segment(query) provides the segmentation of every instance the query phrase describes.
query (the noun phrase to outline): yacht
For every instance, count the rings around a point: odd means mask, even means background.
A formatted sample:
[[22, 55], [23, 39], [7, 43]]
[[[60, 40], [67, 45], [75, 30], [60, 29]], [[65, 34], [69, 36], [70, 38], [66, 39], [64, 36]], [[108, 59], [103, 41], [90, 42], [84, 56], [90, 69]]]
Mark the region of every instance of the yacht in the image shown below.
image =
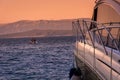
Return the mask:
[[95, 2], [96, 4], [93, 11], [93, 15], [91, 20], [83, 20], [77, 19], [72, 22], [73, 30], [74, 33], [76, 37], [76, 39], [74, 51], [74, 65], [76, 68], [80, 68], [82, 73], [81, 78], [81, 80], [120, 80], [120, 0], [96, 0]]

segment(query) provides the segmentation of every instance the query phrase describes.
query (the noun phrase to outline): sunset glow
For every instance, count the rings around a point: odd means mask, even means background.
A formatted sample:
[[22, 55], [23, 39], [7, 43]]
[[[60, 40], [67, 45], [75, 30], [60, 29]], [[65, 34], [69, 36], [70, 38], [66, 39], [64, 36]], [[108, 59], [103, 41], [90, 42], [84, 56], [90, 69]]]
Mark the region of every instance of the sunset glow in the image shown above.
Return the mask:
[[47, 19], [51, 20], [52, 19], [64, 19], [81, 18], [91, 18], [92, 14], [93, 7], [95, 4], [95, 0], [0, 0], [0, 23], [5, 23], [12, 22], [20, 20], [34, 20]]

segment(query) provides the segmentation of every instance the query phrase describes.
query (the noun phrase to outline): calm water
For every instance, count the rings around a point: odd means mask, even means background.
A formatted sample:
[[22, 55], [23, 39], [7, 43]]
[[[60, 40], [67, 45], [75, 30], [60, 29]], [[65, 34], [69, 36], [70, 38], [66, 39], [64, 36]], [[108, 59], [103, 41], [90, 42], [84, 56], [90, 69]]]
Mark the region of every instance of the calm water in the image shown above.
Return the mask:
[[37, 38], [38, 44], [30, 44], [28, 43], [30, 39], [29, 38], [21, 39], [0, 39], [0, 80], [69, 80], [68, 75], [69, 77], [69, 71], [73, 66], [73, 50], [74, 38], [72, 37], [55, 37], [51, 38]]

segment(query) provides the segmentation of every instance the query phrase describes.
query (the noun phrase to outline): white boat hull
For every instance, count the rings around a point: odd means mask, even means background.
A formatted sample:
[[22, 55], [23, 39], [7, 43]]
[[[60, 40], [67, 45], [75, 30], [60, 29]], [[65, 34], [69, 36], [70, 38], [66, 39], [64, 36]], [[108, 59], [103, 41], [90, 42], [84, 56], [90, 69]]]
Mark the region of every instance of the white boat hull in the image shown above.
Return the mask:
[[[119, 60], [120, 58], [120, 56], [115, 58], [118, 58], [115, 60], [113, 58], [112, 61], [112, 66], [111, 64], [111, 60], [110, 56], [105, 54], [100, 50], [96, 48], [95, 50], [91, 45], [90, 47], [90, 45], [79, 42], [77, 42], [76, 47], [79, 49], [76, 49], [75, 54], [76, 57], [87, 65], [88, 65], [89, 68], [96, 72], [99, 77], [104, 80], [120, 80], [120, 63], [116, 61], [117, 60]], [[76, 64], [78, 64], [77, 62]]]

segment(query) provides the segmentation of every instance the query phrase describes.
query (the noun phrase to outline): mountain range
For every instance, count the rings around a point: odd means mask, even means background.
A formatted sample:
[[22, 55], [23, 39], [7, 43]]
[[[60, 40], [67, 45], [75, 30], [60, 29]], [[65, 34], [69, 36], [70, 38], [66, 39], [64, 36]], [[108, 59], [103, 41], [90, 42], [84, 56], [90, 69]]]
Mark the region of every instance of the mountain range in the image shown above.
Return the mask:
[[50, 36], [48, 37], [55, 36], [71, 36], [73, 34], [72, 31], [72, 21], [75, 19], [66, 19], [62, 20], [39, 20], [35, 21], [29, 20], [23, 20], [11, 23], [4, 24], [0, 24], [0, 38], [15, 38], [30, 37], [46, 37]]

